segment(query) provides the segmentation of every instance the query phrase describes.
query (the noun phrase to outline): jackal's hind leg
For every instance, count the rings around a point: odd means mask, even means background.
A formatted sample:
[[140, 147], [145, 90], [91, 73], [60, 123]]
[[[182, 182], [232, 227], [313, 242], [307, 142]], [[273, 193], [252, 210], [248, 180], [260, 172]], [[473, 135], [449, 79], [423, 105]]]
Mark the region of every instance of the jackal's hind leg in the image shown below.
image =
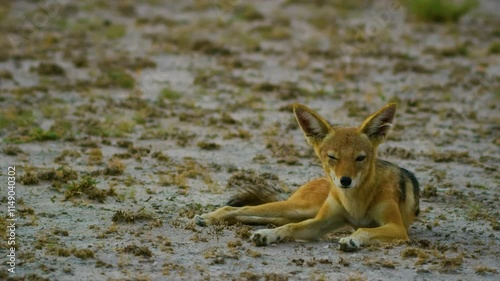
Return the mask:
[[314, 217], [319, 209], [318, 207], [305, 205], [293, 200], [289, 200], [285, 201], [281, 201], [268, 203], [256, 206], [234, 207], [227, 206], [210, 213], [195, 217], [195, 221], [198, 225], [203, 226], [218, 223], [234, 224], [238, 222], [245, 224], [256, 224], [263, 225], [268, 224], [283, 225], [289, 223], [302, 221]]
[[335, 202], [335, 201], [330, 195], [315, 216], [306, 220], [300, 222], [287, 224], [273, 229], [262, 229], [255, 232], [254, 233], [251, 238], [255, 245], [260, 246], [264, 246], [282, 241], [291, 240], [315, 240], [320, 238], [325, 234], [333, 230], [339, 229], [345, 225], [345, 222], [341, 214], [341, 206]]

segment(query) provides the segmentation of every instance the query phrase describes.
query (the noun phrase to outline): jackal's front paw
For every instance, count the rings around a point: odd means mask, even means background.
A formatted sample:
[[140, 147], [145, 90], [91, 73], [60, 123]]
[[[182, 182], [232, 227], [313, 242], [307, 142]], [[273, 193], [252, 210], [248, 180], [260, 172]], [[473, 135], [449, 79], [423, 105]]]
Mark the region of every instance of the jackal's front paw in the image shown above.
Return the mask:
[[208, 220], [204, 218], [203, 219], [203, 215], [199, 216], [201, 215], [196, 215], [194, 218], [194, 222], [198, 225], [204, 227], [208, 225]]
[[357, 238], [353, 237], [346, 237], [339, 239], [339, 244], [338, 248], [343, 251], [348, 252], [356, 251], [356, 250], [360, 249], [361, 245], [362, 245], [361, 241]]
[[251, 237], [251, 239], [256, 246], [266, 246], [273, 243], [279, 242], [282, 238], [280, 236], [276, 235], [275, 230], [271, 229], [262, 229], [255, 232], [254, 233]]

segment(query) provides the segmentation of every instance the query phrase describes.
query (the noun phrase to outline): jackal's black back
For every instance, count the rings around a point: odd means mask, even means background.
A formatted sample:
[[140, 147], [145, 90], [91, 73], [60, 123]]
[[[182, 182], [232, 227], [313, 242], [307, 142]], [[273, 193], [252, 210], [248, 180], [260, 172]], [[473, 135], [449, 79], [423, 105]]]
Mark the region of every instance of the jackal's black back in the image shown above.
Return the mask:
[[400, 198], [398, 199], [402, 202], [405, 202], [407, 198], [407, 183], [410, 182], [413, 188], [413, 193], [415, 204], [415, 215], [418, 215], [420, 211], [419, 207], [420, 191], [420, 186], [418, 181], [414, 174], [406, 169], [398, 166], [392, 163], [382, 159], [378, 159], [379, 164], [395, 167], [399, 170], [399, 194]]
[[420, 188], [419, 183], [417, 179], [413, 173], [403, 168], [399, 167], [400, 171], [401, 171], [400, 178], [400, 188], [402, 196], [402, 201], [406, 201], [406, 184], [409, 180], [411, 183], [413, 187], [413, 194], [415, 202], [415, 215], [419, 215], [420, 209], [419, 210]]

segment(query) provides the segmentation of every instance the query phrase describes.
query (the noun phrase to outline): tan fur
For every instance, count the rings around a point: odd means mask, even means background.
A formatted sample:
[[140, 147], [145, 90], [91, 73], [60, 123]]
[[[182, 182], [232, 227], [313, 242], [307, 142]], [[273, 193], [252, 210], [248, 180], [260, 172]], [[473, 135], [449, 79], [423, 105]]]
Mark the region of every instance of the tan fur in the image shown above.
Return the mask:
[[327, 177], [314, 180], [302, 186], [286, 201], [272, 202], [256, 206], [234, 207], [223, 207], [213, 212], [196, 217], [195, 221], [200, 225], [219, 223], [274, 224], [280, 226], [273, 229], [262, 229], [255, 232], [251, 238], [258, 247], [285, 240], [314, 240], [329, 232], [349, 225], [357, 230], [351, 235], [339, 240], [339, 248], [346, 251], [356, 250], [362, 246], [376, 242], [387, 242], [399, 240], [408, 240], [407, 230], [418, 212], [418, 183], [411, 173], [388, 162], [377, 159], [377, 148], [385, 139], [393, 120], [396, 109], [396, 104], [389, 104], [367, 118], [360, 127], [333, 127], [317, 113], [301, 104], [294, 106], [294, 113], [308, 143], [312, 145], [316, 154], [320, 158]]

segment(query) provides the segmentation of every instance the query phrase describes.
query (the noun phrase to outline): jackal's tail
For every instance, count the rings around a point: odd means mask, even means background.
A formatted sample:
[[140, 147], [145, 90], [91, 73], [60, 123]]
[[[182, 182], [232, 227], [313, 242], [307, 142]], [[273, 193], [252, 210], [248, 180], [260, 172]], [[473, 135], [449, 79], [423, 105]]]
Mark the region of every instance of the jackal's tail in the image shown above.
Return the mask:
[[268, 173], [264, 173], [257, 175], [253, 172], [237, 172], [228, 180], [227, 187], [229, 189], [237, 189], [227, 202], [227, 205], [235, 207], [252, 206], [273, 202], [285, 200], [288, 196], [283, 189], [278, 186], [282, 185], [277, 176]]

